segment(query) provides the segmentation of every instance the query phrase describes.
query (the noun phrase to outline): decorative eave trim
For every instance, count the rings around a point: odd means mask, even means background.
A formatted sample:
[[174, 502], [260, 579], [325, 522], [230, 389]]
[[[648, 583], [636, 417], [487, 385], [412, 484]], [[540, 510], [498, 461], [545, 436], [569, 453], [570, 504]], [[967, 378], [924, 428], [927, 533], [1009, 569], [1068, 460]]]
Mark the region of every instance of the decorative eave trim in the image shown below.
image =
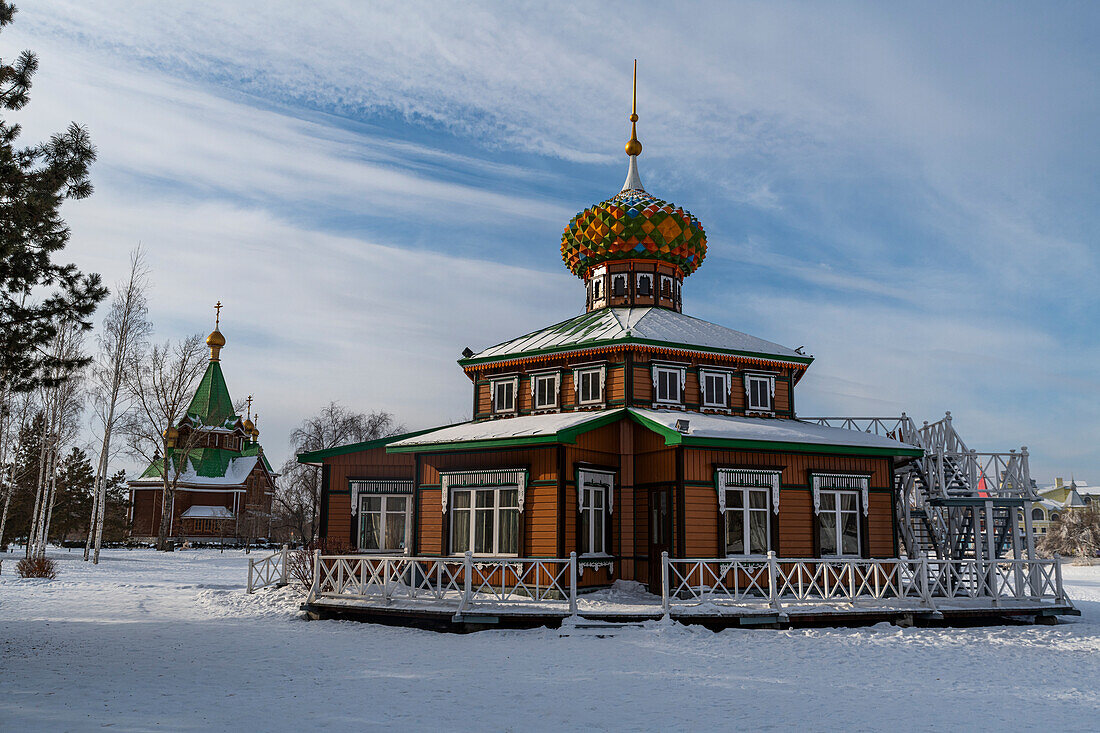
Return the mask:
[[351, 496], [351, 514], [356, 517], [361, 496], [369, 494], [391, 494], [412, 495], [414, 491], [414, 480], [348, 479], [349, 492]]
[[860, 492], [863, 516], [869, 516], [869, 493], [870, 475], [830, 472], [810, 472], [814, 515], [820, 515], [820, 493], [822, 489], [826, 490], [855, 491]]
[[440, 472], [441, 486], [441, 502], [443, 514], [447, 512], [449, 497], [449, 491], [453, 488], [489, 488], [513, 486], [518, 487], [518, 507], [520, 512], [524, 511], [525, 497], [525, 492], [528, 481], [528, 471], [526, 468], [496, 469]]
[[777, 515], [779, 510], [781, 470], [771, 469], [757, 469], [717, 468], [716, 473], [716, 489], [718, 496], [719, 513], [723, 515], [726, 510], [726, 489], [731, 488], [770, 488], [772, 497], [772, 512]]

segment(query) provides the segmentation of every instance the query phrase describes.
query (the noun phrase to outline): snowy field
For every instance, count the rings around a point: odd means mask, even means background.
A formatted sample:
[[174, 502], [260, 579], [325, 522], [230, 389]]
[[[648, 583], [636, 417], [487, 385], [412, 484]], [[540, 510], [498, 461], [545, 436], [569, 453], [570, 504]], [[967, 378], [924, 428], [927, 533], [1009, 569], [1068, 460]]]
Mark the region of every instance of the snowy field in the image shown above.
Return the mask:
[[708, 630], [656, 624], [606, 639], [559, 636], [557, 631], [490, 631], [463, 636], [334, 621], [304, 622], [291, 589], [244, 594], [247, 561], [243, 552], [194, 551], [171, 553], [108, 550], [99, 568], [81, 562], [79, 552], [54, 551], [61, 570], [56, 582], [13, 578], [16, 555], [6, 555], [0, 583], [0, 731], [114, 730], [125, 731], [499, 730], [648, 729], [951, 730], [1100, 729], [1100, 568], [1065, 567], [1067, 590], [1084, 615], [1059, 625], [938, 630], [900, 629], [885, 625], [861, 630]]

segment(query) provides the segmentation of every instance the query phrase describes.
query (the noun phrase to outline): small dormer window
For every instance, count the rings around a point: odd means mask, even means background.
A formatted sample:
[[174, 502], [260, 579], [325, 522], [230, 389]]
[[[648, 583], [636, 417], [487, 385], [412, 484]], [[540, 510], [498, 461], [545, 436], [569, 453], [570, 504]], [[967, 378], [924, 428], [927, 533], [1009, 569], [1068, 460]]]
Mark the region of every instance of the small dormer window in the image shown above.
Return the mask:
[[642, 297], [651, 297], [653, 293], [652, 290], [652, 275], [647, 273], [639, 273], [637, 276], [637, 294]]
[[746, 394], [748, 409], [756, 411], [765, 411], [769, 412], [773, 410], [775, 377], [770, 375], [754, 375], [750, 374], [745, 377]]
[[492, 395], [492, 408], [494, 413], [507, 413], [514, 412], [516, 408], [516, 400], [518, 377], [509, 377], [509, 378], [493, 380], [491, 383]]
[[617, 298], [626, 296], [627, 278], [627, 274], [618, 274], [613, 276], [612, 277], [612, 296]]

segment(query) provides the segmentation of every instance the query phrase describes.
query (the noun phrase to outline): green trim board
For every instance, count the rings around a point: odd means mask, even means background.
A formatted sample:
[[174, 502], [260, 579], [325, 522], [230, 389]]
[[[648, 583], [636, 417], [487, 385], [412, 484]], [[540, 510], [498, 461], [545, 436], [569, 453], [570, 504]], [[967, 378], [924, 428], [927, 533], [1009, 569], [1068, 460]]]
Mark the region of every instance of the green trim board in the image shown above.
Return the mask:
[[[633, 409], [628, 409], [629, 417], [639, 424], [664, 437], [666, 446], [677, 446], [707, 448], [724, 448], [758, 450], [773, 450], [793, 452], [872, 456], [894, 456], [901, 455], [918, 457], [923, 455], [922, 449], [909, 447], [887, 448], [834, 444], [778, 441], [686, 435], [659, 422], [639, 413]], [[695, 413], [684, 413], [684, 417], [689, 421], [695, 417]]]
[[373, 440], [314, 451], [301, 453], [296, 456], [296, 460], [300, 463], [310, 463], [327, 458], [383, 447], [400, 440], [421, 435], [436, 430], [449, 426], [434, 427], [381, 438]]

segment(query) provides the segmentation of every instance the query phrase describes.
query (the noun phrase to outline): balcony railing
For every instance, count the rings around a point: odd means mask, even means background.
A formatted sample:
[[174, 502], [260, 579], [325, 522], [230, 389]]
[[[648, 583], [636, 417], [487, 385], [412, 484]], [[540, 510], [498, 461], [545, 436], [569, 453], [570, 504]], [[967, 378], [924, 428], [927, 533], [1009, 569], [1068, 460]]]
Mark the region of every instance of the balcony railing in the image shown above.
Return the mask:
[[[773, 552], [762, 558], [669, 558], [666, 552], [661, 558], [661, 592], [638, 602], [667, 613], [698, 613], [701, 606], [717, 607], [719, 613], [738, 608], [784, 612], [786, 608], [846, 605], [935, 611], [939, 605], [985, 601], [991, 609], [1012, 601], [1066, 604], [1059, 560], [1000, 560], [991, 563], [978, 560], [777, 558]], [[310, 602], [323, 599], [412, 609], [432, 607], [454, 611], [456, 620], [479, 611], [509, 613], [553, 612], [576, 616], [578, 609], [578, 561], [575, 552], [568, 558], [482, 558], [469, 555], [448, 558], [381, 555], [324, 556], [316, 552]]]

